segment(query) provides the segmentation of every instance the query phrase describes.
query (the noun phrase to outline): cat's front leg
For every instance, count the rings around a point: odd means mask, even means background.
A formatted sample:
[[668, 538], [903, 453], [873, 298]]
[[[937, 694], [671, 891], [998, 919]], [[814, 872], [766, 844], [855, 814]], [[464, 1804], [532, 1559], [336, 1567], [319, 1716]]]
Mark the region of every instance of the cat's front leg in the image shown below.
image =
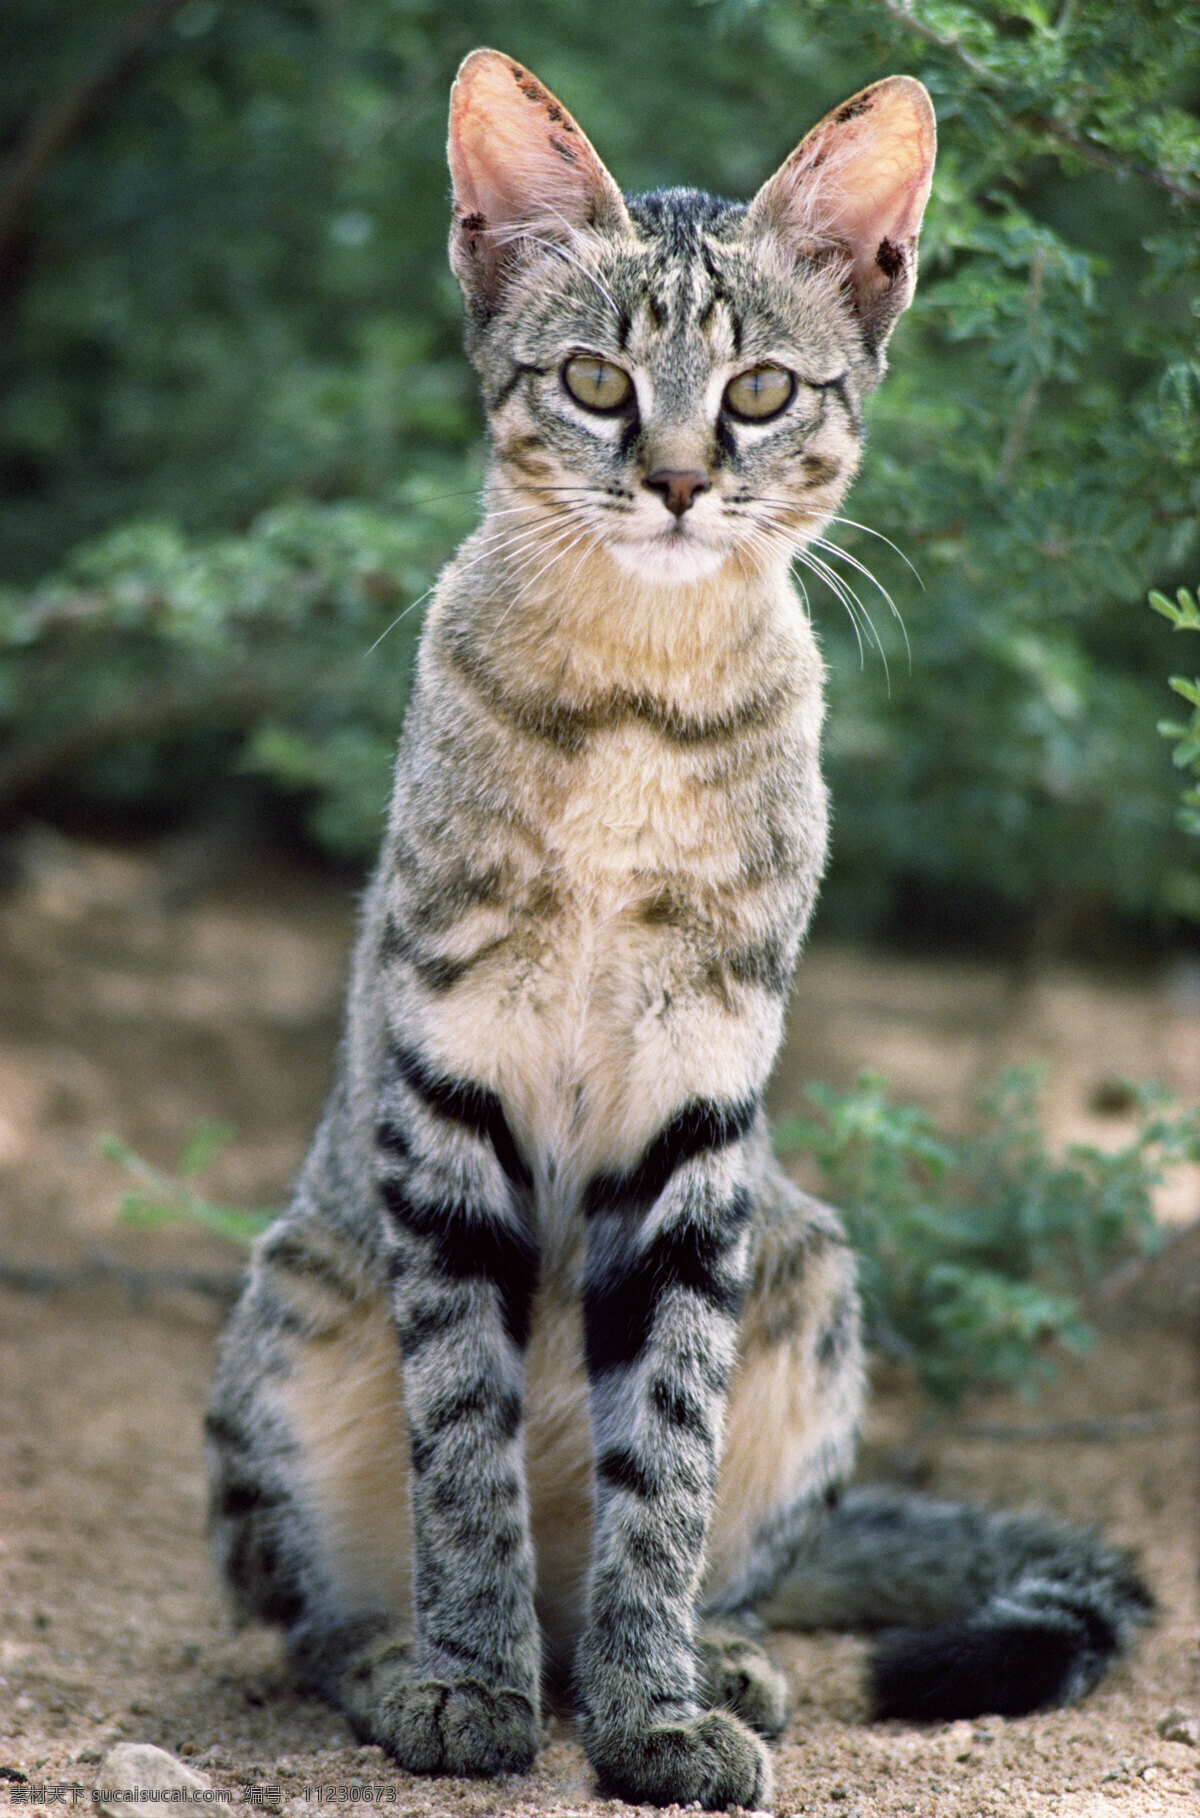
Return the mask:
[[745, 1137], [755, 1118], [750, 1107], [689, 1103], [659, 1134], [634, 1169], [594, 1180], [585, 1199], [589, 1222], [584, 1307], [596, 1461], [596, 1522], [589, 1613], [578, 1662], [584, 1741], [604, 1789], [636, 1803], [762, 1806], [770, 1797], [770, 1762], [762, 1742], [734, 1714], [698, 1708], [695, 1606], [716, 1479], [726, 1394], [735, 1356], [737, 1324], [747, 1273], [751, 1203]]
[[529, 1178], [494, 1095], [472, 1083], [447, 1079], [416, 1050], [393, 1047], [386, 1067], [375, 1136], [410, 1442], [416, 1638], [410, 1659], [362, 1663], [368, 1676], [357, 1690], [371, 1735], [412, 1772], [468, 1775], [526, 1769], [537, 1751], [540, 1657], [533, 1601], [534, 1571], [522, 1453], [524, 1366], [537, 1264], [529, 1210]]

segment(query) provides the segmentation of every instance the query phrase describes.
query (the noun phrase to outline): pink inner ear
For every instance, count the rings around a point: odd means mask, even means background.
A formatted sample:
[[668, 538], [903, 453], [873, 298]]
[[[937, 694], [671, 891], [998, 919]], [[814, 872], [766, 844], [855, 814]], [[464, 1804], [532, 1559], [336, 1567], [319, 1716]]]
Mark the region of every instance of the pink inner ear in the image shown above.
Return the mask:
[[894, 77], [874, 85], [829, 114], [809, 134], [761, 193], [755, 207], [771, 217], [789, 239], [804, 247], [832, 243], [848, 248], [858, 281], [888, 282], [904, 260], [892, 257], [917, 238], [931, 183], [936, 137], [932, 107], [921, 85], [907, 77]]
[[919, 130], [919, 121], [911, 115], [882, 122], [879, 134], [863, 132], [846, 166], [841, 193], [831, 194], [830, 232], [850, 246], [856, 265], [876, 263], [878, 249], [884, 242], [904, 246], [917, 236], [930, 188], [932, 161]]
[[479, 217], [500, 240], [523, 231], [559, 234], [624, 211], [618, 190], [591, 145], [561, 104], [523, 67], [495, 51], [474, 51], [464, 62], [452, 91], [449, 156], [458, 217]]

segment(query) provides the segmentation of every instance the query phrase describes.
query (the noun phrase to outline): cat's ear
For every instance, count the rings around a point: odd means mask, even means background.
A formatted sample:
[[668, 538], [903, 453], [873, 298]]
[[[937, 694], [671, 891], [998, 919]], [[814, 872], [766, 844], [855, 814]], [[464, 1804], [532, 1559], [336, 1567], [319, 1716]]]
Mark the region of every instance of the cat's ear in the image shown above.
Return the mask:
[[894, 76], [873, 84], [830, 112], [805, 138], [754, 199], [747, 216], [748, 232], [768, 232], [780, 242], [793, 264], [843, 258], [849, 290], [870, 350], [879, 350], [914, 292], [918, 233], [930, 190], [936, 143], [935, 115], [926, 89], [912, 77]]
[[477, 49], [461, 64], [451, 95], [448, 155], [454, 191], [454, 218], [450, 243], [450, 263], [469, 301], [488, 309], [497, 301], [516, 245], [534, 238], [561, 244], [585, 228], [618, 229], [629, 225], [621, 193], [583, 132], [553, 95], [524, 66], [494, 50]]

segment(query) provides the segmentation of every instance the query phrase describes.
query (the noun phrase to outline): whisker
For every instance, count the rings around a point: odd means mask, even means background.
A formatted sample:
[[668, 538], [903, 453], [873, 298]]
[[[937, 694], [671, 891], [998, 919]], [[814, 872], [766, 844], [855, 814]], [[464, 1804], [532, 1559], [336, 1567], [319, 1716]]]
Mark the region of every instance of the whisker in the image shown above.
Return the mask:
[[[912, 662], [911, 645], [902, 616], [890, 592], [867, 565], [854, 555], [815, 533], [799, 544], [794, 535], [781, 527], [770, 526], [786, 545], [791, 565], [799, 563], [823, 580], [846, 610], [851, 621], [859, 648], [860, 664], [865, 664], [864, 633], [881, 657], [890, 696], [890, 670], [883, 642], [869, 612], [857, 591], [824, 557], [839, 559], [870, 582], [879, 592], [901, 629], [910, 671]], [[795, 509], [795, 500], [760, 495], [746, 512], [727, 505], [731, 517], [754, 520], [758, 511], [770, 512], [772, 508]], [[875, 535], [894, 548], [889, 539], [847, 519], [835, 519]], [[908, 566], [912, 566], [900, 550], [895, 550]]]
[[865, 648], [858, 614], [854, 606], [844, 593], [833, 585], [828, 573], [822, 574], [820, 569], [808, 562], [812, 572], [828, 584], [836, 597], [847, 611], [855, 636], [860, 658], [860, 669], [865, 667]]
[[437, 584], [435, 580], [426, 590], [394, 617], [363, 654], [364, 658], [369, 657], [400, 623], [407, 616], [425, 602], [434, 591]]
[[[580, 541], [587, 541], [587, 527], [568, 522], [551, 537], [547, 550], [547, 559], [537, 571], [529, 574], [524, 584], [508, 602], [492, 630], [483, 649], [486, 654], [512, 611], [526, 598], [529, 592], [551, 567], [556, 565], [567, 557]], [[526, 568], [532, 567], [537, 551], [529, 550], [523, 563]], [[561, 544], [564, 537], [570, 538], [562, 547], [555, 547], [556, 543]]]
[[484, 487], [482, 485], [425, 495], [415, 495], [404, 502], [418, 507], [447, 500], [472, 496], [482, 499]]
[[885, 650], [869, 613], [854, 589], [821, 558], [813, 553], [807, 545], [796, 557], [816, 575], [823, 580], [847, 611], [854, 626], [860, 653], [860, 665], [865, 665], [865, 652], [860, 623], [865, 626], [868, 638], [880, 654], [890, 697], [890, 673]]
[[908, 568], [924, 591], [924, 582], [917, 568], [901, 548], [883, 533], [871, 527], [835, 513], [830, 521], [836, 523], [840, 523], [874, 537], [882, 542], [897, 555]]
[[[490, 520], [502, 515], [518, 515], [529, 519], [529, 507], [502, 508], [489, 512], [488, 519], [480, 528], [484, 546], [464, 561], [460, 560], [460, 566], [468, 572], [486, 559], [520, 552], [527, 546], [536, 546], [544, 538], [546, 525], [554, 523], [553, 515], [547, 513], [523, 529], [519, 525], [512, 533], [508, 542], [492, 540], [490, 536]], [[436, 589], [437, 580], [397, 614], [363, 653], [368, 658], [403, 620], [427, 601]], [[511, 527], [500, 529], [501, 537], [508, 535]]]
[[832, 544], [823, 538], [813, 538], [811, 546], [818, 548], [845, 561], [874, 585], [883, 597], [900, 627], [904, 640], [909, 667], [911, 672], [912, 655], [910, 642], [902, 616], [889, 591], [868, 568], [850, 553]]
[[[918, 569], [904, 551], [893, 541], [883, 533], [874, 528], [840, 514], [828, 514], [828, 522], [842, 524], [875, 538], [891, 549], [908, 568], [924, 590], [924, 584]], [[790, 509], [795, 508], [796, 500], [768, 495], [757, 495], [752, 500], [736, 502], [749, 504], [750, 508], [777, 506]], [[727, 510], [732, 506], [736, 509], [736, 503], [727, 500]]]

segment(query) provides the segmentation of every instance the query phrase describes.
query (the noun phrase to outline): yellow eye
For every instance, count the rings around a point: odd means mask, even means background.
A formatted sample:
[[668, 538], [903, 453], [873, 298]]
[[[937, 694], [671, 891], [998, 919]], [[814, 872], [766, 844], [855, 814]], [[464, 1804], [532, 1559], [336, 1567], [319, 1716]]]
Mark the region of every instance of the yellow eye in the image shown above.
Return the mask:
[[604, 413], [617, 410], [629, 400], [633, 389], [631, 381], [622, 369], [596, 355], [581, 354], [572, 357], [565, 364], [562, 374], [564, 384], [575, 400], [591, 410]]
[[758, 365], [735, 377], [726, 388], [723, 401], [726, 409], [736, 417], [752, 420], [764, 420], [779, 414], [791, 400], [795, 389], [795, 381], [792, 374], [785, 369], [774, 365]]

